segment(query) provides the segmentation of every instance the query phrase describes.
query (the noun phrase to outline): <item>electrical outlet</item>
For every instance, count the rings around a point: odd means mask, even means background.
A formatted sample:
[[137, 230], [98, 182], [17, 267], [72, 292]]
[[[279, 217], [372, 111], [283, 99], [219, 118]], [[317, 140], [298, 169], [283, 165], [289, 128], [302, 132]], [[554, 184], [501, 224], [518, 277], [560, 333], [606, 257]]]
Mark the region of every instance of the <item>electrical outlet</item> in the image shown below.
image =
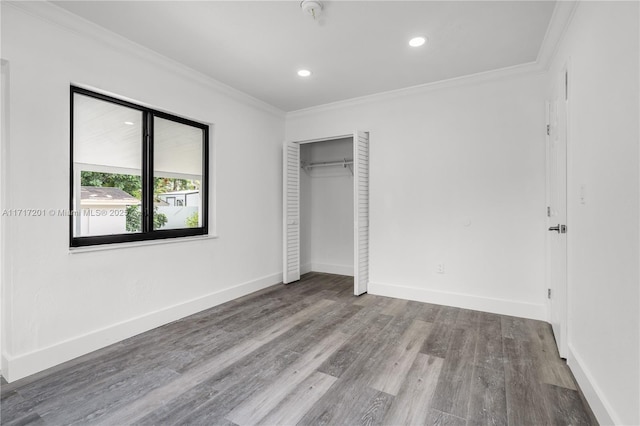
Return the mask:
[[438, 263], [436, 267], [436, 272], [440, 274], [444, 274], [445, 272], [445, 268], [444, 263]]

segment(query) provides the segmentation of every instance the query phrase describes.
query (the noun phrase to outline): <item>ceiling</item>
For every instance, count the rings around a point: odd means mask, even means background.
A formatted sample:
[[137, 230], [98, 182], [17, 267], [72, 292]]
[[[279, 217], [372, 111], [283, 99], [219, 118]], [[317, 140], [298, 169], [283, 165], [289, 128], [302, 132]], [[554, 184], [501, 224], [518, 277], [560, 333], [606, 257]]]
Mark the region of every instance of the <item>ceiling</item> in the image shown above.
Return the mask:
[[[338, 101], [536, 61], [555, 5], [552, 1], [323, 1], [324, 9], [316, 21], [301, 10], [299, 1], [79, 1], [55, 1], [67, 10], [282, 110], [292, 111]], [[407, 41], [416, 34], [428, 37], [428, 43], [418, 48], [410, 48]], [[301, 78], [295, 72], [302, 68], [312, 70], [311, 77]]]

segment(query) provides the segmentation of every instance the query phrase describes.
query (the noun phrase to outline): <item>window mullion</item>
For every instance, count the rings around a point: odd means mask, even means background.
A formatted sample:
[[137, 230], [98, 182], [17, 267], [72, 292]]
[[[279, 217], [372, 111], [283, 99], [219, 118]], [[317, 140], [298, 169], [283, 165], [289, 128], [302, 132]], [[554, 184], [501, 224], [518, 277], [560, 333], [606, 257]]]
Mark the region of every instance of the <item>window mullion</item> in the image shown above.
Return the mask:
[[144, 133], [143, 142], [143, 154], [142, 177], [143, 181], [142, 200], [142, 209], [143, 233], [150, 233], [153, 229], [153, 195], [154, 191], [153, 178], [153, 117], [151, 112], [145, 112], [143, 118]]

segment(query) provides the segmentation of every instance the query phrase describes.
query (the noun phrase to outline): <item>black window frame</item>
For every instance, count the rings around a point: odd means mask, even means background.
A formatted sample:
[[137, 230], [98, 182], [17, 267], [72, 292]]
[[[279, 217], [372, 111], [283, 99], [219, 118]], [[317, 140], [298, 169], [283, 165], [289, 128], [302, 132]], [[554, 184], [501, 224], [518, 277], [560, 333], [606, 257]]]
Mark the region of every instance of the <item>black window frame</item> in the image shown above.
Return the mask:
[[[122, 243], [208, 235], [209, 195], [209, 125], [198, 122], [172, 114], [146, 107], [127, 101], [73, 85], [70, 88], [70, 176], [69, 211], [73, 213], [69, 215], [69, 243], [71, 248]], [[79, 217], [81, 210], [77, 205], [78, 212], [74, 212], [74, 99], [75, 93], [137, 110], [143, 113], [141, 145], [142, 155], [141, 173], [142, 185], [142, 196], [141, 210], [142, 232], [94, 236], [74, 236], [74, 213]], [[202, 148], [202, 180], [200, 193], [201, 197], [202, 226], [197, 228], [161, 229], [153, 230], [154, 190], [154, 180], [153, 155], [154, 146], [153, 123], [155, 117], [172, 121], [201, 129], [203, 133]]]

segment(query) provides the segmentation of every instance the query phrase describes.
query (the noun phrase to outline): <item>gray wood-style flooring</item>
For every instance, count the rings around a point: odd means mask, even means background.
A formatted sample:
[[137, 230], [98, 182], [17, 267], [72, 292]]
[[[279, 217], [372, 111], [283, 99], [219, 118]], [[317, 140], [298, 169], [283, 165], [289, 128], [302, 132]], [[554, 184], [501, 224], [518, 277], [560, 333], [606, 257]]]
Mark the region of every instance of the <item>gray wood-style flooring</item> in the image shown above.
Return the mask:
[[449, 307], [370, 295], [352, 296], [353, 278], [312, 272], [295, 284], [274, 286], [142, 334], [25, 379], [1, 386], [1, 425], [34, 424], [59, 425], [79, 424], [136, 425], [360, 425], [577, 425], [596, 424], [564, 361], [560, 359], [548, 323]]

